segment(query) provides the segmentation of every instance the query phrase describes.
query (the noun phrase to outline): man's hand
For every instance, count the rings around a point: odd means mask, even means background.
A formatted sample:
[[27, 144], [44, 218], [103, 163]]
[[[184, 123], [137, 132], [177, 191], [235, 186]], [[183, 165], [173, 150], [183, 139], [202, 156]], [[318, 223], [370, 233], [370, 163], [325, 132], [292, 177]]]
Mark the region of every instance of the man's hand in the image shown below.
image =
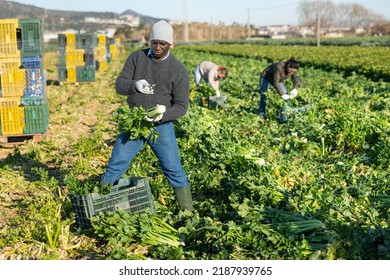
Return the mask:
[[298, 91], [295, 87], [293, 90], [291, 90], [289, 94], [290, 98], [290, 99], [294, 98], [298, 95]]
[[216, 96], [219, 97], [220, 95], [220, 91], [218, 90], [216, 90]]
[[135, 87], [140, 93], [149, 94], [154, 94], [153, 86], [148, 83], [145, 79], [143, 79], [136, 82], [135, 83]]
[[280, 97], [282, 97], [284, 101], [288, 101], [290, 98], [291, 97], [287, 94], [284, 94]]
[[158, 115], [153, 118], [151, 118], [147, 116], [144, 117], [144, 120], [149, 122], [153, 122], [155, 123], [161, 121], [163, 117], [163, 114], [160, 114]]

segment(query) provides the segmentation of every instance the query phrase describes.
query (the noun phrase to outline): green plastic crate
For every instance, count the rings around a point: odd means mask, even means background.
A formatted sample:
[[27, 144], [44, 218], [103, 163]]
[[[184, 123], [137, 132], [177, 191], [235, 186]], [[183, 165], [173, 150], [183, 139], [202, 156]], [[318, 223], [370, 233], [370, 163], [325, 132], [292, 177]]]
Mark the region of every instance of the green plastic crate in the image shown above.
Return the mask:
[[76, 78], [77, 82], [91, 82], [95, 81], [95, 66], [79, 66], [77, 67], [76, 68]]
[[82, 228], [87, 229], [91, 227], [90, 218], [102, 212], [114, 212], [121, 210], [132, 213], [142, 213], [148, 208], [150, 212], [154, 212], [154, 205], [148, 178], [140, 177], [128, 177], [130, 178], [121, 179], [111, 190], [111, 192], [105, 195], [100, 195], [97, 193], [92, 193], [83, 195], [69, 194], [73, 210], [76, 214], [76, 224]]
[[285, 105], [280, 107], [279, 110], [279, 118], [280, 122], [288, 122], [290, 116], [294, 114], [295, 115], [299, 113], [303, 113], [307, 111], [313, 107], [313, 104], [308, 104], [300, 107], [296, 107], [296, 108], [291, 107], [286, 103]]
[[43, 133], [47, 131], [49, 122], [48, 104], [41, 104], [43, 105], [33, 106], [24, 106], [24, 112], [25, 120], [24, 133], [27, 134]]
[[282, 122], [287, 122], [289, 118], [289, 114], [292, 112], [290, 112], [290, 108], [287, 104], [285, 105], [280, 107], [279, 110], [279, 121]]
[[211, 109], [218, 109], [223, 108], [225, 107], [225, 103], [227, 99], [227, 96], [212, 96], [208, 98], [208, 108]]
[[22, 46], [21, 51], [21, 56], [24, 57], [42, 56], [43, 52], [43, 34], [42, 23], [41, 19], [37, 19], [31, 18], [33, 19], [19, 19], [19, 24], [21, 31], [21, 42]]

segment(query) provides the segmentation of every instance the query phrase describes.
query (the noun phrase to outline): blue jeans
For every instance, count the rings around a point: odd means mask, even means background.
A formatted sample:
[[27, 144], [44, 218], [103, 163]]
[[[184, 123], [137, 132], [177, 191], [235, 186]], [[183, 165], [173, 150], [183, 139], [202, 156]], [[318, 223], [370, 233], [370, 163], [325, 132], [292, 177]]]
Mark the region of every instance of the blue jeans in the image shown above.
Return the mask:
[[157, 139], [154, 143], [150, 138], [137, 140], [129, 140], [129, 135], [125, 133], [120, 134], [115, 142], [109, 162], [105, 172], [102, 177], [102, 182], [115, 184], [128, 169], [132, 160], [142, 148], [146, 141], [154, 153], [157, 157], [161, 168], [164, 174], [167, 178], [172, 187], [177, 188], [189, 186], [189, 182], [186, 176], [186, 174], [181, 164], [179, 151], [173, 124], [172, 122], [167, 122], [155, 127], [155, 132], [159, 133]]
[[201, 81], [202, 81], [202, 77], [200, 71], [200, 66], [197, 66], [197, 67], [194, 72], [194, 77], [196, 85], [197, 86], [199, 86]]
[[[260, 88], [260, 98], [259, 111], [259, 115], [263, 117], [265, 120], [266, 105], [266, 101], [267, 97], [265, 93], [268, 91], [269, 86], [269, 82], [268, 80], [264, 78], [260, 78], [259, 84]], [[286, 94], [287, 90], [282, 82], [279, 83], [284, 93], [285, 92]]]
[[208, 78], [203, 78], [201, 73], [200, 70], [200, 66], [198, 65], [194, 72], [194, 77], [196, 85], [197, 86], [199, 86], [203, 79], [207, 85], [210, 86], [210, 84], [208, 80], [206, 79]]

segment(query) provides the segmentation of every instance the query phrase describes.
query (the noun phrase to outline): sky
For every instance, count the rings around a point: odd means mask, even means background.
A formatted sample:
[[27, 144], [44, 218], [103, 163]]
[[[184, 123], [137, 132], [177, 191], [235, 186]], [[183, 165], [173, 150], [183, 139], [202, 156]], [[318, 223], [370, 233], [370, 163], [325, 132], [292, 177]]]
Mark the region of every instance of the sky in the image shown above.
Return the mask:
[[[294, 25], [299, 24], [297, 8], [301, 0], [195, 0], [148, 0], [144, 1], [138, 0], [12, 0], [10, 1], [26, 4], [30, 4], [41, 8], [72, 11], [114, 12], [119, 14], [129, 9], [146, 16], [176, 20], [184, 20], [217, 24], [222, 23], [229, 25], [235, 22], [245, 25], [248, 21], [253, 25], [257, 26], [290, 24]], [[362, 5], [367, 9], [383, 16], [390, 21], [390, 0], [331, 0], [334, 4], [347, 3], [354, 3]]]

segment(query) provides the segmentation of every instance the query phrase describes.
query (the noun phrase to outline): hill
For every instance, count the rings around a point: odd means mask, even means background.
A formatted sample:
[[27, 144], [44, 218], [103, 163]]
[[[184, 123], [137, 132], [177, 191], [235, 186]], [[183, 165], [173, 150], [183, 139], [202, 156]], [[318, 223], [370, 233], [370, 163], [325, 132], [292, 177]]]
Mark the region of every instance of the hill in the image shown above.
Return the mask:
[[136, 28], [151, 24], [159, 19], [139, 14], [131, 10], [127, 10], [120, 14], [109, 12], [90, 12], [68, 11], [46, 9], [30, 5], [17, 3], [12, 1], [0, 0], [0, 18], [42, 18], [44, 21], [44, 31], [59, 32], [71, 29], [78, 30], [83, 30], [87, 32], [95, 32], [99, 30], [110, 28], [117, 28], [123, 26], [127, 26]]
[[[143, 15], [129, 9], [120, 14], [109, 12], [90, 12], [68, 11], [46, 9], [30, 5], [17, 3], [12, 1], [0, 0], [0, 18], [43, 18], [43, 24], [44, 32], [59, 33], [69, 30], [74, 30], [84, 32], [100, 32], [103, 30], [113, 29], [116, 36], [120, 36], [123, 41], [139, 40], [142, 38], [148, 38], [151, 24], [161, 19]], [[242, 26], [231, 26], [211, 25], [208, 23], [201, 23], [191, 22], [188, 27], [188, 34], [191, 41], [230, 40], [246, 38], [247, 33], [246, 28]], [[184, 41], [184, 32], [182, 23], [174, 23], [173, 26], [175, 34], [175, 41]]]

